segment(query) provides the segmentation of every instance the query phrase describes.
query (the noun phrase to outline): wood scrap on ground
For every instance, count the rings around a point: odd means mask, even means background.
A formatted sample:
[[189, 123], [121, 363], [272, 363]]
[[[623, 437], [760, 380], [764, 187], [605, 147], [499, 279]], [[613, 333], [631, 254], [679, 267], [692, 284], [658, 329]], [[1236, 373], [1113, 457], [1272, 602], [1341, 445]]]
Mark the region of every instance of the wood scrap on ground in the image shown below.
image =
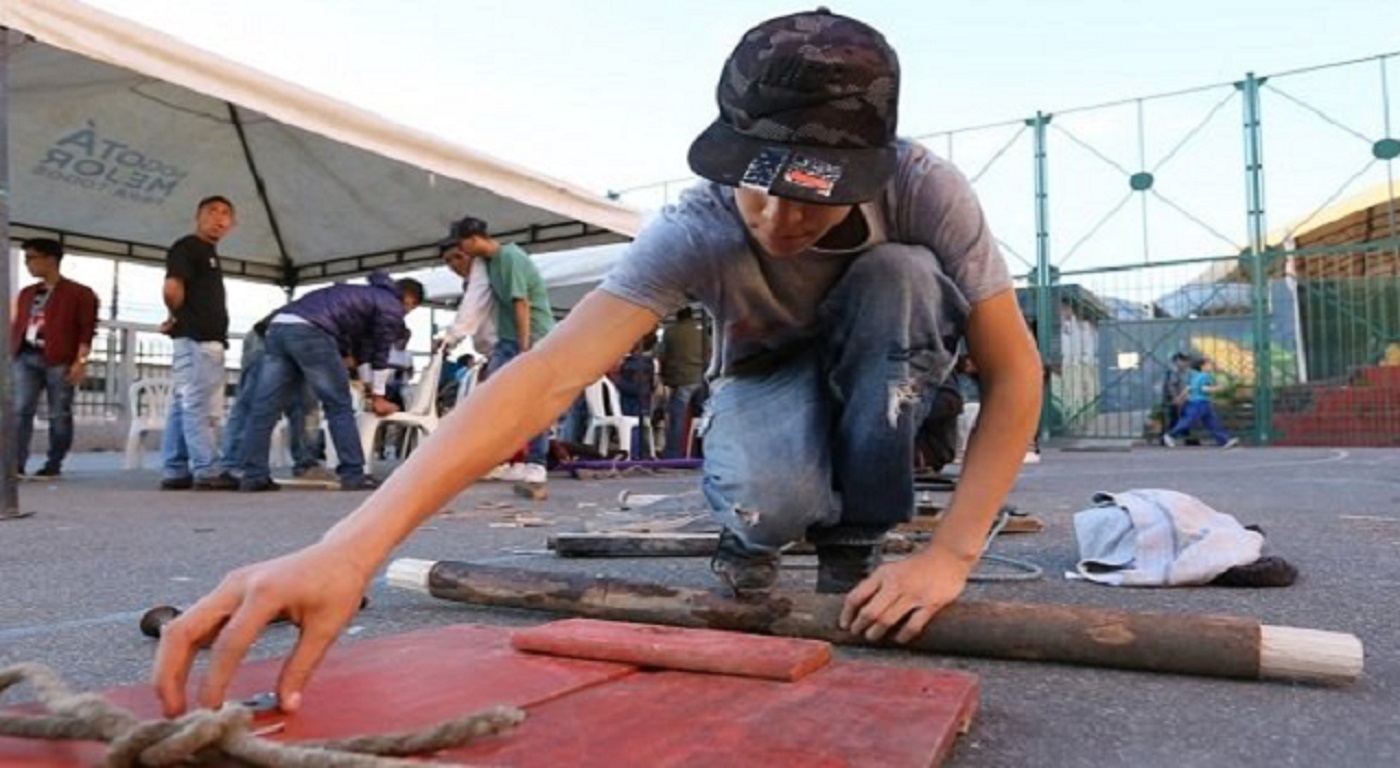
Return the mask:
[[[643, 532], [614, 530], [609, 531], [561, 532], [548, 536], [547, 547], [561, 557], [708, 557], [713, 555], [718, 543], [719, 531], [699, 532]], [[892, 533], [886, 537], [884, 552], [891, 554], [908, 554], [916, 548], [916, 543], [908, 537]], [[783, 553], [794, 555], [811, 554], [816, 551], [810, 544], [800, 542], [785, 549]]]

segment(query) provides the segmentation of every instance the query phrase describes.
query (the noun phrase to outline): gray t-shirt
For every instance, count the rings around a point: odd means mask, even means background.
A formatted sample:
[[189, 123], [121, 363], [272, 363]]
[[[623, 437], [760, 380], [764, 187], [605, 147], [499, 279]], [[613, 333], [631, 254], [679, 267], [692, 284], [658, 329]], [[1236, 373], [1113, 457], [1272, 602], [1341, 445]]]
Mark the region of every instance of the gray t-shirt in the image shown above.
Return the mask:
[[1011, 279], [968, 180], [953, 166], [913, 141], [899, 141], [896, 172], [879, 197], [861, 206], [869, 236], [859, 248], [838, 252], [813, 249], [797, 258], [773, 259], [752, 247], [734, 200], [734, 189], [706, 181], [688, 190], [640, 233], [621, 262], [608, 275], [600, 287], [614, 296], [646, 308], [663, 317], [694, 300], [703, 304], [715, 320], [716, 336], [710, 376], [728, 375], [745, 360], [777, 351], [818, 333], [817, 310], [822, 300], [853, 259], [869, 248], [888, 242], [927, 247], [936, 257], [940, 267], [971, 305], [1011, 288]]

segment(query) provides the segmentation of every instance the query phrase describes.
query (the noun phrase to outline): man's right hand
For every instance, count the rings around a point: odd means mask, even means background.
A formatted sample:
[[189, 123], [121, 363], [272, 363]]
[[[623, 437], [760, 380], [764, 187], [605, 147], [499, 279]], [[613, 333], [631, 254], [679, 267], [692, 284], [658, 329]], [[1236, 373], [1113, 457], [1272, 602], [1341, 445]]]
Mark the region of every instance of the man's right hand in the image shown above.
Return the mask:
[[164, 627], [151, 678], [167, 718], [183, 713], [187, 706], [186, 684], [197, 650], [212, 643], [212, 658], [198, 694], [198, 705], [214, 709], [222, 705], [228, 685], [262, 628], [282, 614], [299, 628], [299, 641], [283, 664], [276, 689], [282, 711], [293, 712], [300, 706], [303, 687], [334, 640], [357, 611], [373, 570], [358, 566], [337, 549], [322, 542], [280, 558], [248, 566], [228, 574], [217, 588]]
[[373, 413], [379, 416], [387, 416], [399, 412], [399, 407], [394, 403], [383, 396], [376, 395], [372, 397], [371, 406]]

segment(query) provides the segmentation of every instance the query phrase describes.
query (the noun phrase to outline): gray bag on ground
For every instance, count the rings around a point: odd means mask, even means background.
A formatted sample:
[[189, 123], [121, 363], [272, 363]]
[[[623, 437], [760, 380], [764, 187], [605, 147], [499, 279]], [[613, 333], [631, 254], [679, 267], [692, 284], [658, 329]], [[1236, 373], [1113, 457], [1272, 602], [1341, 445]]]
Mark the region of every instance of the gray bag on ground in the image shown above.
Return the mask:
[[1080, 558], [1075, 571], [1066, 577], [1117, 586], [1173, 586], [1204, 585], [1231, 568], [1253, 563], [1260, 558], [1264, 540], [1261, 534], [1244, 528], [1233, 516], [1216, 511], [1195, 497], [1168, 489], [1136, 489], [1115, 494], [1100, 492], [1091, 497], [1095, 506], [1076, 513], [1073, 520]]

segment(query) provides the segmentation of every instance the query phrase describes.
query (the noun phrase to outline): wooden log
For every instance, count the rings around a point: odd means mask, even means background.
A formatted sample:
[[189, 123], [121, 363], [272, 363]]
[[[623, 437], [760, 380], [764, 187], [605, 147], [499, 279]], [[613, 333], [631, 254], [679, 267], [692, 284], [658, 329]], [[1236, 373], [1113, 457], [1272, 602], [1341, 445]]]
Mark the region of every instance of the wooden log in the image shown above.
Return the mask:
[[[565, 532], [551, 534], [547, 539], [547, 547], [561, 557], [708, 557], [714, 554], [718, 544], [718, 532], [642, 532], [621, 530], [617, 531]], [[906, 554], [915, 550], [915, 544], [906, 537], [891, 534], [886, 538], [884, 552], [892, 554]], [[785, 550], [785, 554], [811, 554], [816, 551], [811, 545], [800, 542]]]
[[[918, 638], [901, 647], [927, 653], [1039, 661], [1240, 679], [1279, 679], [1331, 684], [1352, 683], [1361, 674], [1364, 656], [1360, 640], [1349, 634], [1266, 626], [1247, 618], [1213, 615], [1138, 613], [1094, 608], [997, 602], [959, 601], [943, 610]], [[817, 594], [775, 594], [763, 600], [737, 601], [714, 592], [574, 574], [537, 572], [460, 562], [399, 559], [388, 567], [389, 585], [423, 592], [444, 599], [478, 605], [534, 610], [612, 620], [737, 631], [814, 639], [849, 645], [877, 645], [837, 628], [843, 597]]]

